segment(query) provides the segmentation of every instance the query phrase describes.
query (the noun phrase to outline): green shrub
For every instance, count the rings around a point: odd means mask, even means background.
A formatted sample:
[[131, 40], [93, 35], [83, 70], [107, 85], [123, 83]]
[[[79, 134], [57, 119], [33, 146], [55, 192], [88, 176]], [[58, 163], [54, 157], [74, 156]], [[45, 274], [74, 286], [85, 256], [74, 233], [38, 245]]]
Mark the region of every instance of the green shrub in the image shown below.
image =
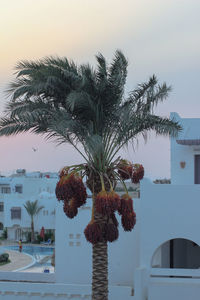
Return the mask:
[[9, 254], [8, 253], [4, 253], [0, 255], [0, 262], [8, 262], [9, 256]]
[[52, 233], [50, 232], [46, 233], [45, 232], [44, 240], [47, 241], [49, 240], [47, 239], [52, 239]]
[[163, 179], [157, 179], [152, 182], [155, 184], [171, 184], [171, 179], [167, 179], [165, 178]]
[[122, 187], [116, 187], [115, 190], [117, 192], [124, 192], [124, 188]]
[[39, 243], [43, 241], [43, 238], [39, 235], [38, 234], [36, 239], [37, 243]]
[[7, 239], [8, 235], [7, 232], [7, 228], [5, 227], [2, 234], [3, 239]]

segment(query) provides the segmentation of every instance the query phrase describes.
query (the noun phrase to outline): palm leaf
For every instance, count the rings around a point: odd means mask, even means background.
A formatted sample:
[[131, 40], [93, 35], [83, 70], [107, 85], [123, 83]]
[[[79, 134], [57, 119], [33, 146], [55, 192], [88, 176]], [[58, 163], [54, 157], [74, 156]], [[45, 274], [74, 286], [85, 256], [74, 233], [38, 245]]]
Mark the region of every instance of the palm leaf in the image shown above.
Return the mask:
[[[87, 64], [78, 66], [67, 58], [49, 57], [36, 61], [21, 61], [16, 67], [16, 79], [10, 85], [9, 93], [12, 97], [6, 107], [6, 115], [0, 120], [0, 135], [10, 135], [22, 132], [31, 131], [37, 134], [44, 134], [47, 139], [53, 139], [58, 143], [70, 143], [88, 161], [98, 169], [110, 164], [121, 147], [125, 146], [131, 141], [135, 141], [140, 134], [146, 136], [148, 131], [153, 130], [158, 134], [175, 136], [181, 128], [177, 122], [154, 115], [154, 107], [168, 97], [170, 89], [165, 83], [158, 86], [158, 80], [154, 75], [145, 83], [139, 84], [124, 100], [124, 90], [127, 74], [127, 60], [121, 51], [117, 50], [109, 66], [101, 53], [96, 56], [97, 64], [96, 70]], [[84, 152], [79, 150], [79, 143], [83, 146]]]

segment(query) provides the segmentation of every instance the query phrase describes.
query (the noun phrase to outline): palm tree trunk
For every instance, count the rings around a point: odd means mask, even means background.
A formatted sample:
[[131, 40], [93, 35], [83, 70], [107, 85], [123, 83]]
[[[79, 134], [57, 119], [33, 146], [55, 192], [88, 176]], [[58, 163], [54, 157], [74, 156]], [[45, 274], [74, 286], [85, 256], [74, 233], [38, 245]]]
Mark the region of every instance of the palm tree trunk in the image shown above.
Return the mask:
[[[108, 256], [107, 245], [107, 241], [103, 241], [93, 245], [92, 262], [92, 269], [93, 267], [92, 276], [92, 300], [108, 300]], [[106, 222], [106, 218], [103, 216], [97, 213], [95, 209], [95, 201], [93, 201], [94, 218], [96, 222], [102, 225]]]
[[100, 242], [98, 243], [93, 245], [93, 257], [92, 255], [93, 263], [92, 284], [92, 300], [108, 300], [108, 259], [107, 246], [107, 242]]
[[35, 239], [34, 234], [34, 222], [32, 217], [31, 220], [31, 243], [34, 242]]

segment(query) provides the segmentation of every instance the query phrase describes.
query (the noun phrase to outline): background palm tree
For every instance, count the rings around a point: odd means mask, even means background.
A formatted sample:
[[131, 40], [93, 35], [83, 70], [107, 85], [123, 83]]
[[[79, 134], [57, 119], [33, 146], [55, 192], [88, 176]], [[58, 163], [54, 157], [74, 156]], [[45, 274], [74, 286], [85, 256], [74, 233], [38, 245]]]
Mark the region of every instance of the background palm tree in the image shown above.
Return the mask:
[[27, 212], [31, 218], [31, 242], [34, 242], [35, 239], [34, 234], [34, 216], [35, 216], [45, 207], [43, 206], [39, 206], [38, 204], [38, 200], [36, 200], [32, 202], [28, 200], [24, 205], [25, 208]]
[[[155, 115], [153, 111], [157, 104], [167, 98], [170, 88], [165, 83], [158, 85], [156, 77], [153, 75], [148, 82], [140, 84], [125, 97], [124, 90], [127, 73], [127, 61], [121, 51], [116, 51], [115, 56], [109, 66], [101, 53], [96, 56], [97, 64], [96, 69], [87, 64], [78, 66], [66, 58], [48, 57], [38, 61], [20, 61], [16, 67], [16, 78], [10, 85], [8, 92], [11, 97], [7, 104], [5, 117], [0, 120], [0, 135], [12, 135], [28, 131], [38, 134], [44, 134], [47, 139], [52, 138], [59, 143], [70, 143], [82, 156], [86, 163], [81, 166], [77, 166], [76, 170], [83, 170], [87, 177], [87, 184], [93, 194], [93, 211], [92, 220], [101, 225], [110, 222], [110, 218], [104, 216], [96, 211], [96, 196], [102, 189], [103, 184], [107, 192], [112, 187], [116, 185], [116, 180], [121, 179], [115, 168], [120, 163], [116, 156], [119, 150], [130, 142], [134, 143], [140, 135], [147, 138], [147, 132], [153, 130], [159, 135], [176, 135], [181, 128], [178, 123], [173, 120]], [[93, 245], [93, 267], [92, 300], [108, 300], [107, 240], [103, 239]]]

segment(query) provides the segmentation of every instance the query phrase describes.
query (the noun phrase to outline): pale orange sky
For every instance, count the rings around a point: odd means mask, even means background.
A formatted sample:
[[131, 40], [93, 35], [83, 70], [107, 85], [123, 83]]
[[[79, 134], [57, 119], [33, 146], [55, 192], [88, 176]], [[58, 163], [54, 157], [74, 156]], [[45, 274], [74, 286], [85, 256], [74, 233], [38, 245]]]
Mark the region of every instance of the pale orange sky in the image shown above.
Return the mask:
[[[36, 59], [49, 55], [66, 56], [79, 63], [88, 62], [95, 64], [94, 54], [101, 52], [110, 60], [115, 50], [120, 48], [129, 59], [129, 71], [127, 83], [127, 90], [133, 89], [137, 83], [147, 80], [149, 76], [155, 73], [161, 81], [165, 81], [174, 87], [168, 102], [158, 107], [158, 112], [163, 115], [168, 115], [170, 111], [177, 111], [181, 116], [200, 117], [199, 110], [200, 106], [199, 102], [200, 40], [199, 30], [200, 26], [199, 14], [200, 0], [78, 0], [1, 0], [0, 21], [0, 111], [2, 112], [6, 99], [3, 92], [6, 88], [7, 83], [12, 79], [14, 66], [20, 59]], [[18, 137], [0, 138], [1, 145], [0, 150], [0, 173], [18, 168], [26, 168], [30, 170], [58, 170], [62, 165], [81, 161], [79, 155], [74, 153], [68, 146], [57, 148], [51, 143], [46, 143], [41, 138], [27, 134]], [[146, 146], [142, 141], [136, 153], [130, 150], [126, 157], [134, 161], [141, 162], [145, 165], [147, 175], [153, 177], [169, 177], [169, 140], [161, 138], [152, 138]], [[33, 152], [31, 146], [38, 146], [38, 152]], [[159, 151], [162, 144], [163, 150]]]

